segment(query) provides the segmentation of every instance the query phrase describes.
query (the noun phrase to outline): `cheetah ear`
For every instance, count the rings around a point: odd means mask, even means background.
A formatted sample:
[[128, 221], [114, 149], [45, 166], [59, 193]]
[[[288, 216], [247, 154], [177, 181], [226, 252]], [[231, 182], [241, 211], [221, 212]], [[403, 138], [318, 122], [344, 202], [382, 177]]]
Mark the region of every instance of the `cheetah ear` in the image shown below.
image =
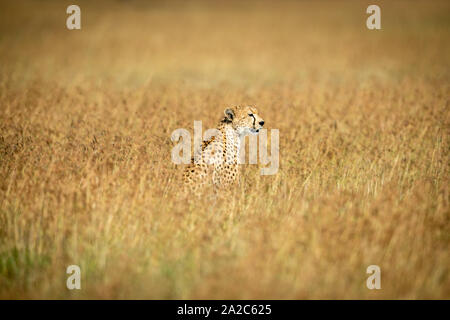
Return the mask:
[[227, 120], [232, 121], [234, 119], [235, 115], [234, 111], [233, 110], [228, 108], [229, 109], [225, 109], [224, 113]]

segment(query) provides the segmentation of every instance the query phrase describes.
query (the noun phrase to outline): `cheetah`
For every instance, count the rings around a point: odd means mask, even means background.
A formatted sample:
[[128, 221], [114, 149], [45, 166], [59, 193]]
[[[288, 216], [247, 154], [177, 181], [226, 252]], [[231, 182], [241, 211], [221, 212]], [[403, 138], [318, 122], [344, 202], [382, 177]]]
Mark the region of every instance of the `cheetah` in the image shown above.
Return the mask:
[[239, 178], [240, 171], [239, 162], [239, 153], [241, 145], [241, 139], [247, 135], [257, 135], [264, 125], [264, 120], [259, 116], [256, 108], [251, 106], [238, 106], [231, 108], [224, 109], [224, 117], [218, 124], [216, 134], [203, 142], [200, 149], [196, 151], [196, 155], [191, 159], [191, 163], [186, 167], [183, 176], [184, 185], [186, 190], [198, 195], [208, 186], [212, 187], [215, 192], [231, 187]]

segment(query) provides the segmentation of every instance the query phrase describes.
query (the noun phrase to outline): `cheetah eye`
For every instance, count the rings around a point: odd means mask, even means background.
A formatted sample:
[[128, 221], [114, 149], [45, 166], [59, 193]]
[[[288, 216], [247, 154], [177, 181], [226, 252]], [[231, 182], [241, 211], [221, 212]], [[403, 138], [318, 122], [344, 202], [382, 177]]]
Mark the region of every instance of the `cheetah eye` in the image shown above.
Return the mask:
[[255, 116], [251, 113], [247, 114], [252, 117]]

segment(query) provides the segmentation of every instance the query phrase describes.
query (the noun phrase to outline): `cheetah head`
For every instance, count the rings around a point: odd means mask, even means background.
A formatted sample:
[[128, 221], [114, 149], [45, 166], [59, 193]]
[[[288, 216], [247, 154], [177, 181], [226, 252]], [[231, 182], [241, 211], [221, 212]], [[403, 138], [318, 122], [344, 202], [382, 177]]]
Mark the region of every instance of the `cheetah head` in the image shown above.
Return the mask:
[[234, 129], [240, 136], [251, 134], [257, 135], [262, 128], [264, 124], [264, 120], [258, 115], [258, 111], [255, 107], [247, 106], [236, 106], [236, 107], [225, 109], [224, 113], [225, 117], [222, 121], [227, 123], [231, 123]]

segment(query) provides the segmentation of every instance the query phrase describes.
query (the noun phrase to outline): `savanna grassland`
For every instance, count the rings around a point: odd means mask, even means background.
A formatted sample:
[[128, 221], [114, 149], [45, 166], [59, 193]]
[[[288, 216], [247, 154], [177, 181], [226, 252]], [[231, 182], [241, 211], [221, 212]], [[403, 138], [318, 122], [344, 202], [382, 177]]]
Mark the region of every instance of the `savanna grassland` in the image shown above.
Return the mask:
[[[449, 1], [394, 1], [210, 2], [75, 1], [81, 7], [82, 29], [69, 31], [66, 26], [68, 1], [2, 1], [0, 5], [0, 298], [139, 298], [253, 298], [294, 299], [341, 298], [381, 299], [450, 298], [449, 258], [450, 228], [449, 183], [450, 5]], [[255, 104], [269, 129], [280, 130], [280, 169], [274, 176], [260, 176], [260, 165], [244, 165], [241, 183], [218, 199], [188, 199], [181, 192], [181, 167], [171, 163], [171, 134], [177, 127], [192, 130], [194, 120], [202, 120], [205, 129], [214, 127], [226, 107], [237, 104]], [[367, 5], [380, 4], [382, 31], [366, 29]], [[66, 267], [73, 264], [81, 266], [81, 290], [66, 289]], [[381, 268], [381, 290], [368, 290], [366, 268], [373, 263]]]

